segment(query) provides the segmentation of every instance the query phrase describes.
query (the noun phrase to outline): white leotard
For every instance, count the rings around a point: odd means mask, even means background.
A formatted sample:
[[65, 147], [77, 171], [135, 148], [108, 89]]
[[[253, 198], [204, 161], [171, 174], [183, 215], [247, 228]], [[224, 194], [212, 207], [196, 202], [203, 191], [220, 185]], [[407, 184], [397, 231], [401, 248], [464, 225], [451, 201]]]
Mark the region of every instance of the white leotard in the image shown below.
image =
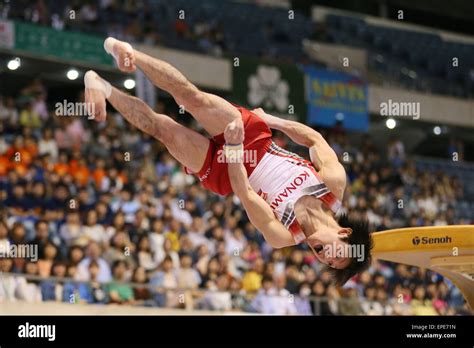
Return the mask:
[[312, 195], [321, 200], [335, 213], [340, 209], [341, 203], [327, 187], [313, 166], [312, 163], [295, 154], [285, 150], [272, 143], [268, 151], [259, 162], [249, 178], [250, 185], [271, 207], [275, 215], [281, 222], [293, 235], [297, 243], [302, 242], [306, 238], [297, 221], [294, 210], [294, 205], [300, 197], [307, 195]]

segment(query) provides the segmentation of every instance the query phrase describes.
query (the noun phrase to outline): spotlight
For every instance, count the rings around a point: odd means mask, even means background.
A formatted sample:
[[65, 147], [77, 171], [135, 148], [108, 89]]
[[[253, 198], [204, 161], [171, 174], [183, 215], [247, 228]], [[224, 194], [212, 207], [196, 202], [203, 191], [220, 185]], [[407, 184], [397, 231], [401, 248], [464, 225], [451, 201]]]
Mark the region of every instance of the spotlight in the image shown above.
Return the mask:
[[7, 68], [12, 71], [17, 69], [21, 66], [21, 62], [20, 58], [16, 57], [16, 58], [9, 61], [7, 65]]
[[386, 127], [391, 130], [395, 128], [397, 124], [395, 120], [392, 118], [388, 118], [390, 119], [387, 119], [386, 123]]
[[75, 80], [79, 77], [79, 73], [78, 71], [74, 69], [70, 69], [67, 73], [67, 78], [70, 80]]
[[130, 90], [131, 89], [135, 88], [136, 83], [135, 82], [133, 79], [128, 79], [126, 80], [125, 80], [123, 85], [124, 85], [125, 88]]

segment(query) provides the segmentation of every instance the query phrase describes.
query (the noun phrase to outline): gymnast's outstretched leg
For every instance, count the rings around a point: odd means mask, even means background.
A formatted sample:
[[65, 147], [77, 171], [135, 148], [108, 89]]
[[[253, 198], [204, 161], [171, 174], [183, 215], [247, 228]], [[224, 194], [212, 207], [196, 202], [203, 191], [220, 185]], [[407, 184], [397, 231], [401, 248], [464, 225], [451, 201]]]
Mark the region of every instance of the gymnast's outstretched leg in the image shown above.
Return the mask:
[[136, 67], [142, 70], [149, 79], [158, 87], [170, 93], [176, 101], [178, 105], [183, 106], [186, 111], [190, 113], [211, 136], [222, 134], [228, 124], [241, 116], [240, 112], [231, 104], [219, 96], [204, 92], [200, 90], [186, 78], [183, 74], [170, 64], [166, 62], [148, 55], [132, 48], [128, 43], [117, 40], [113, 38], [108, 38], [104, 44], [106, 51], [114, 56], [117, 61], [119, 67], [122, 71], [129, 72], [135, 71]]
[[89, 70], [84, 77], [86, 87], [85, 92], [86, 101], [88, 105], [93, 105], [94, 115], [97, 120], [105, 120], [106, 112], [106, 99], [112, 104], [117, 111], [128, 121], [142, 131], [152, 136], [164, 144], [172, 156], [183, 165], [192, 171], [197, 172], [201, 169], [205, 161], [209, 146], [210, 140], [202, 135], [179, 124], [166, 115], [155, 113], [148, 105], [138, 98], [128, 95], [113, 87], [94, 72]]

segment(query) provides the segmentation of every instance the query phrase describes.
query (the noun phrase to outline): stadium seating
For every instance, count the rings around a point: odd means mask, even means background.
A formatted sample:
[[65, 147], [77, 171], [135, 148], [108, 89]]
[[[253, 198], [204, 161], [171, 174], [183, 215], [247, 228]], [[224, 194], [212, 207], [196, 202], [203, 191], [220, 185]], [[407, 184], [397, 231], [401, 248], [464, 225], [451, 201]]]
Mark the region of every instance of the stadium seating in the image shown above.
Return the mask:
[[[126, 39], [133, 41], [141, 41], [145, 32], [149, 31], [159, 34], [162, 44], [177, 49], [214, 54], [242, 55], [276, 57], [298, 62], [305, 57], [302, 47], [303, 38], [312, 38], [315, 24], [301, 13], [296, 12], [293, 20], [288, 20], [288, 11], [282, 8], [262, 7], [255, 4], [232, 1], [206, 0], [152, 0], [125, 9], [126, 0], [117, 0], [115, 8], [97, 8], [97, 20], [85, 24], [79, 16], [74, 20], [66, 20], [67, 29], [94, 32], [105, 36], [111, 33], [107, 23], [114, 23], [119, 30], [112, 33], [120, 37], [126, 27], [133, 23], [138, 24], [140, 37], [131, 37], [128, 33]], [[440, 94], [447, 94], [462, 98], [474, 95], [474, 74], [471, 70], [474, 65], [474, 45], [445, 41], [438, 34], [369, 24], [360, 17], [347, 15], [327, 14], [326, 19], [327, 42], [359, 47], [367, 50], [369, 54], [368, 61], [370, 68], [402, 87]], [[46, 0], [50, 11], [60, 17], [67, 17], [66, 12], [71, 10], [67, 0]], [[217, 40], [213, 33], [208, 38], [194, 32], [195, 26], [199, 23], [206, 23], [211, 29], [223, 35]], [[10, 18], [32, 20], [25, 17], [23, 4], [19, 1], [11, 3]], [[184, 16], [188, 34], [178, 35], [175, 29], [175, 23], [180, 14]], [[453, 56], [459, 59], [459, 65], [456, 69], [452, 67]], [[72, 8], [80, 12], [80, 7]]]
[[[471, 76], [471, 70], [474, 65], [474, 45], [445, 41], [437, 34], [381, 26], [366, 23], [362, 18], [332, 14], [326, 16], [326, 22], [328, 29], [328, 40], [335, 43], [364, 48], [369, 52], [369, 66], [378, 72], [398, 82], [403, 86], [407, 88], [429, 91], [439, 94], [448, 94], [460, 97], [468, 97], [474, 95], [474, 82]], [[459, 66], [455, 68], [451, 65], [454, 57], [458, 58]]]

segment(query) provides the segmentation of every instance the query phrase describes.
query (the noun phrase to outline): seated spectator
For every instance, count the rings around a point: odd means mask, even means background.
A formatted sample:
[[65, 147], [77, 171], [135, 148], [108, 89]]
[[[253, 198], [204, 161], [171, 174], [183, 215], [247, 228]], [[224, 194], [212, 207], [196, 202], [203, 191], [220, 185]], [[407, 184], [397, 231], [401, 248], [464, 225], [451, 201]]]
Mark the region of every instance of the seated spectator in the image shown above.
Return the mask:
[[376, 300], [381, 304], [382, 308], [382, 315], [391, 315], [393, 314], [393, 310], [388, 300], [388, 295], [386, 290], [382, 288], [377, 288]]
[[86, 240], [85, 240], [83, 231], [83, 227], [80, 220], [80, 215], [78, 211], [69, 211], [66, 216], [66, 223], [62, 224], [60, 228], [59, 233], [62, 238], [66, 244], [66, 245], [70, 246], [75, 245], [85, 245]]
[[176, 269], [178, 269], [180, 264], [178, 252], [174, 250], [172, 246], [173, 244], [171, 240], [167, 238], [165, 238], [163, 246], [163, 249], [166, 256], [170, 257], [173, 263], [173, 267]]
[[150, 249], [153, 255], [153, 260], [159, 265], [164, 259], [166, 255], [164, 247], [165, 237], [163, 231], [163, 224], [161, 220], [155, 219], [151, 225], [151, 232], [149, 236]]
[[286, 280], [285, 280], [284, 276], [281, 276], [274, 281], [271, 277], [265, 277], [262, 283], [262, 287], [252, 303], [252, 306], [258, 313], [267, 314], [288, 315], [297, 313], [294, 301], [294, 297], [290, 297], [290, 293], [284, 288]]
[[196, 249], [194, 253], [194, 258], [196, 259], [195, 266], [196, 270], [199, 272], [200, 276], [207, 273], [207, 269], [210, 258], [210, 254], [206, 245], [201, 245], [196, 248]]
[[66, 275], [67, 268], [64, 263], [57, 262], [52, 265], [52, 272], [51, 276], [56, 278], [55, 280], [51, 280], [47, 279], [42, 281], [40, 287], [41, 285], [42, 301], [63, 301], [63, 291], [64, 287], [62, 282], [58, 280], [64, 279]]
[[183, 254], [180, 259], [180, 267], [177, 272], [178, 286], [181, 289], [194, 289], [198, 288], [198, 287], [201, 282], [201, 278], [199, 274], [196, 270], [192, 268], [192, 260], [191, 256], [187, 254]]
[[247, 241], [243, 232], [240, 228], [233, 227], [231, 230], [228, 230], [225, 237], [226, 245], [226, 251], [228, 255], [240, 255], [243, 251], [247, 245]]
[[[151, 298], [151, 290], [147, 287], [134, 287], [133, 290], [134, 294], [135, 304], [140, 305], [152, 305]], [[136, 284], [140, 284], [147, 285], [149, 281], [149, 278], [145, 270], [145, 268], [141, 267], [137, 267], [134, 272], [132, 278], [132, 282]]]
[[15, 105], [15, 101], [13, 97], [6, 97], [0, 101], [0, 120], [5, 126], [5, 130], [10, 130], [17, 127], [18, 121], [18, 111]]
[[255, 292], [259, 290], [261, 286], [262, 276], [264, 269], [265, 263], [262, 258], [257, 258], [254, 262], [252, 266], [252, 270], [246, 272], [243, 277], [242, 282], [243, 289], [247, 292]]
[[426, 291], [424, 286], [420, 285], [415, 288], [414, 293], [414, 297], [411, 302], [411, 308], [413, 315], [437, 315], [436, 311], [431, 300], [427, 299], [426, 295]]
[[[34, 233], [35, 231], [34, 238], [30, 243], [37, 246], [38, 250], [38, 256], [40, 259], [44, 257], [44, 249], [47, 244], [50, 243], [49, 238], [49, 231], [48, 222], [44, 220], [38, 220], [35, 224]], [[1, 233], [0, 231], [0, 235], [1, 237]]]
[[31, 100], [30, 102], [28, 102], [25, 108], [20, 112], [19, 123], [22, 127], [37, 128], [41, 127], [41, 120], [40, 116], [37, 111], [33, 108], [34, 104]]
[[40, 280], [35, 278], [39, 276], [38, 271], [38, 267], [36, 263], [30, 261], [26, 263], [24, 272], [27, 277], [19, 277], [18, 280], [17, 291], [16, 295], [18, 299], [24, 301], [32, 303], [42, 302], [42, 297], [40, 285]]
[[275, 295], [276, 295], [274, 299], [275, 303], [275, 314], [286, 315], [292, 315], [296, 314], [296, 308], [294, 302], [294, 296], [286, 288], [286, 279], [284, 275], [275, 277], [274, 284], [275, 282]]
[[58, 255], [58, 251], [57, 247], [53, 244], [51, 243], [47, 243], [44, 248], [43, 257], [41, 258], [37, 261], [38, 267], [38, 273], [40, 276], [45, 278], [50, 276], [54, 262], [56, 261]]
[[50, 128], [46, 128], [43, 133], [43, 137], [39, 140], [38, 145], [38, 151], [39, 155], [43, 155], [47, 154], [50, 156], [51, 160], [55, 162], [58, 156], [58, 147], [56, 141], [54, 140], [52, 131]]
[[89, 289], [86, 283], [79, 282], [74, 280], [76, 276], [77, 272], [77, 267], [74, 265], [69, 265], [67, 269], [67, 279], [64, 284], [62, 296], [63, 301], [70, 304], [85, 303], [89, 303], [91, 296]]
[[171, 250], [177, 253], [180, 249], [179, 237], [181, 229], [181, 224], [178, 220], [172, 219], [169, 224], [169, 226], [168, 230], [165, 234], [165, 238], [171, 242]]
[[269, 276], [265, 276], [262, 280], [262, 285], [257, 294], [253, 300], [251, 304], [251, 308], [259, 313], [265, 314], [269, 314], [274, 313], [274, 303], [272, 299], [275, 294], [274, 284], [273, 279]]
[[123, 304], [132, 304], [134, 301], [134, 294], [133, 290], [131, 286], [125, 283], [127, 279], [126, 280], [127, 264], [123, 261], [116, 261], [112, 267], [113, 281], [107, 285], [107, 291], [110, 303]]
[[319, 315], [328, 316], [337, 315], [338, 313], [339, 302], [340, 296], [336, 288], [330, 285], [326, 288], [324, 284], [321, 280], [316, 280], [313, 285], [312, 290], [312, 296], [317, 297], [312, 304], [312, 310], [315, 315]]
[[5, 252], [8, 248], [10, 244], [9, 238], [9, 231], [7, 223], [3, 220], [0, 220], [0, 250], [3, 250], [2, 254], [0, 258], [5, 257], [7, 257], [6, 252]]
[[216, 281], [219, 275], [220, 267], [219, 261], [217, 258], [213, 257], [208, 262], [207, 266], [205, 270], [201, 275], [202, 278], [201, 287], [206, 288], [208, 288], [208, 283]]
[[19, 216], [28, 216], [33, 208], [32, 201], [27, 197], [26, 192], [26, 187], [22, 184], [16, 184], [13, 188], [12, 193], [8, 195], [8, 198], [4, 201], [4, 205], [9, 208], [12, 215]]
[[376, 302], [376, 298], [377, 292], [376, 288], [371, 286], [372, 287], [367, 287], [364, 292], [364, 300], [362, 303], [362, 308], [365, 314], [368, 315], [382, 315], [384, 314], [384, 310], [382, 304], [378, 302]]
[[97, 221], [97, 212], [94, 210], [90, 210], [87, 212], [85, 224], [82, 227], [82, 233], [88, 240], [96, 242], [102, 245], [107, 245], [111, 236], [107, 232], [103, 225], [100, 225]]
[[117, 201], [115, 205], [112, 205], [112, 210], [116, 211], [120, 210], [125, 216], [125, 223], [133, 223], [135, 219], [135, 213], [140, 209], [140, 205], [138, 201], [134, 197], [132, 190], [128, 188], [121, 190], [120, 197], [120, 201]]
[[[7, 302], [15, 302], [17, 299], [17, 289], [19, 284], [23, 282], [23, 280], [19, 281], [19, 279], [23, 279], [23, 277], [19, 275], [15, 276], [11, 275], [6, 275], [1, 277], [0, 278], [0, 303]], [[13, 263], [12, 259], [2, 256], [0, 259], [0, 274], [6, 273], [8, 274], [12, 272], [13, 268]]]
[[87, 255], [84, 259], [80, 261], [77, 267], [77, 273], [74, 279], [78, 281], [86, 281], [90, 280], [90, 275], [88, 269], [90, 262], [95, 261], [99, 264], [99, 274], [97, 278], [97, 282], [105, 283], [110, 282], [112, 278], [110, 268], [108, 264], [100, 255], [102, 254], [101, 247], [95, 242], [90, 242], [87, 248]]
[[183, 254], [180, 259], [180, 267], [177, 271], [178, 288], [184, 291], [180, 294], [184, 296], [184, 303], [187, 308], [193, 308], [193, 298], [195, 293], [194, 290], [198, 288], [201, 282], [201, 278], [197, 270], [192, 268], [192, 257], [187, 254]]
[[122, 231], [127, 231], [127, 226], [125, 222], [125, 218], [124, 214], [120, 211], [113, 213], [112, 225], [107, 227], [107, 234], [111, 236], [115, 236], [117, 232]]
[[119, 231], [112, 237], [110, 246], [104, 254], [103, 257], [109, 265], [119, 260], [127, 262], [127, 264], [129, 269], [133, 269], [136, 265], [135, 254], [135, 250], [136, 246], [130, 240], [128, 233], [125, 231]]
[[357, 293], [357, 289], [355, 288], [354, 284], [348, 284], [343, 291], [343, 295], [341, 299], [339, 309], [341, 315], [360, 315], [364, 313], [360, 300]]
[[154, 286], [153, 292], [156, 303], [161, 307], [173, 307], [177, 306], [178, 302], [178, 294], [175, 292], [178, 287], [178, 281], [175, 269], [173, 267], [173, 261], [170, 256], [166, 256], [161, 265], [160, 270], [154, 273], [151, 277], [150, 281], [150, 285]]
[[296, 309], [296, 313], [300, 315], [312, 315], [312, 311], [311, 304], [309, 298], [311, 291], [310, 284], [307, 282], [302, 282], [299, 287], [298, 296], [295, 296], [294, 301], [294, 302]]
[[204, 294], [201, 304], [204, 309], [219, 311], [229, 311], [232, 307], [232, 298], [230, 293], [228, 292], [229, 288], [229, 278], [225, 275], [220, 275], [215, 282], [213, 281], [208, 282], [207, 290]]
[[158, 265], [158, 263], [154, 257], [153, 253], [151, 250], [150, 241], [147, 235], [140, 238], [137, 244], [137, 257], [139, 266], [144, 268], [147, 272], [156, 269]]
[[92, 261], [89, 265], [89, 269], [90, 279], [87, 285], [89, 295], [87, 299], [89, 303], [100, 304], [108, 303], [108, 299], [106, 291], [104, 289], [104, 285], [101, 284], [97, 279], [99, 275], [100, 271], [100, 266], [96, 261]]
[[84, 251], [82, 247], [78, 246], [72, 246], [68, 251], [68, 255], [66, 259], [68, 260], [69, 264], [76, 266], [83, 260], [84, 256]]

